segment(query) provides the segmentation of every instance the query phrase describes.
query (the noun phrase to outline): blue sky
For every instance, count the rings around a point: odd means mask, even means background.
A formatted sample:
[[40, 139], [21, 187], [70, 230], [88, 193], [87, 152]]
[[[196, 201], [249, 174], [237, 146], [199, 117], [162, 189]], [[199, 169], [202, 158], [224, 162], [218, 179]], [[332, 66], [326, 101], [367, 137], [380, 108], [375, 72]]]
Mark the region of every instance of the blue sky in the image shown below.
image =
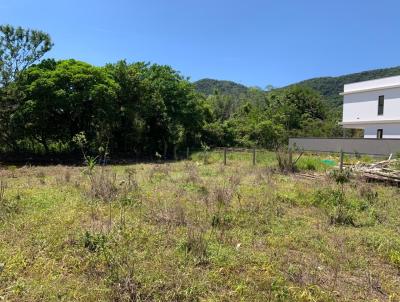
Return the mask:
[[6, 23], [44, 30], [52, 35], [55, 45], [48, 56], [56, 58], [74, 58], [98, 65], [126, 58], [129, 62], [146, 61], [170, 65], [193, 80], [206, 77], [211, 78], [233, 80], [247, 85], [263, 87], [267, 85], [280, 86], [313, 77], [338, 75], [366, 70], [400, 65], [400, 1], [336, 0], [332, 1], [314, 0], [241, 0], [146, 0], [140, 1], [130, 0], [67, 0], [0, 0], [0, 24]]

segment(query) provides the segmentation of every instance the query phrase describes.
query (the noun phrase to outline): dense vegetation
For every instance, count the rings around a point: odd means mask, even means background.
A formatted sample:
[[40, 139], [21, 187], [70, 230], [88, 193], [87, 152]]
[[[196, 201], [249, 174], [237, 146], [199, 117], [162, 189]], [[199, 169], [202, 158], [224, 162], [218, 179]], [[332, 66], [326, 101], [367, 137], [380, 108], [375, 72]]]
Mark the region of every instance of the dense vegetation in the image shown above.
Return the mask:
[[288, 136], [341, 136], [341, 130], [337, 123], [340, 119], [340, 110], [331, 106], [328, 99], [335, 95], [343, 82], [364, 79], [396, 73], [397, 69], [377, 71], [337, 78], [312, 80], [280, 89], [268, 89], [250, 88], [227, 81], [202, 80], [194, 84], [171, 67], [142, 62], [130, 63], [123, 61], [99, 67], [71, 59], [58, 61], [51, 59], [40, 60], [50, 50], [53, 44], [49, 35], [40, 31], [23, 29], [5, 25], [0, 28], [0, 152], [4, 154], [76, 154], [79, 148], [73, 138], [80, 133], [86, 136], [88, 153], [110, 152], [140, 157], [158, 157], [171, 158], [184, 153], [187, 147], [194, 149], [203, 146], [236, 146], [273, 148], [287, 141]]
[[208, 96], [213, 94], [216, 92], [226, 95], [239, 96], [247, 92], [249, 88], [244, 85], [240, 84], [230, 81], [221, 80], [207, 79], [202, 79], [194, 82], [195, 87], [198, 92]]
[[[400, 75], [400, 67], [395, 67], [391, 68], [378, 69], [334, 77], [323, 77], [310, 79], [299, 82], [289, 86], [303, 86], [311, 88], [320, 94], [330, 107], [342, 109], [340, 107], [342, 103], [342, 97], [338, 94], [343, 91], [344, 84], [356, 82], [376, 79], [384, 77], [395, 76]], [[212, 95], [217, 90], [220, 94], [236, 96], [241, 94], [245, 94], [251, 89], [241, 84], [233, 82], [223, 81], [208, 79], [202, 79], [194, 83], [198, 92], [208, 95]]]

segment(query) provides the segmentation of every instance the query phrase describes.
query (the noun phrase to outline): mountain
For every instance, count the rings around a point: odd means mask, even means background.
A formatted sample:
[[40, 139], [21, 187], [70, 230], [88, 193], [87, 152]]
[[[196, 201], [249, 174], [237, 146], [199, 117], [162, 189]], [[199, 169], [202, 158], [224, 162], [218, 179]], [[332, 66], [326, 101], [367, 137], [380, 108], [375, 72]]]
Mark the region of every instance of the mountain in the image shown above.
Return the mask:
[[237, 96], [247, 92], [248, 88], [244, 85], [230, 81], [210, 79], [201, 79], [201, 80], [194, 82], [197, 91], [206, 95], [210, 95], [217, 91], [221, 94], [232, 95]]
[[289, 85], [289, 86], [296, 85], [301, 85], [309, 87], [317, 91], [331, 104], [335, 107], [341, 105], [342, 101], [342, 97], [338, 94], [343, 91], [344, 84], [352, 83], [355, 82], [371, 80], [380, 78], [400, 75], [400, 66], [398, 67], [388, 68], [371, 70], [367, 71], [334, 77], [325, 77], [313, 78]]
[[[319, 92], [332, 107], [339, 107], [342, 102], [342, 97], [338, 94], [343, 91], [343, 85], [349, 83], [369, 80], [392, 76], [400, 75], [400, 65], [398, 67], [379, 69], [366, 71], [334, 77], [323, 77], [313, 78], [289, 85], [283, 88], [289, 87], [295, 85], [300, 85], [309, 87]], [[222, 94], [232, 95], [236, 96], [247, 92], [249, 88], [243, 85], [231, 81], [227, 81], [210, 79], [203, 79], [193, 83], [198, 91], [207, 95], [213, 94], [217, 90]]]

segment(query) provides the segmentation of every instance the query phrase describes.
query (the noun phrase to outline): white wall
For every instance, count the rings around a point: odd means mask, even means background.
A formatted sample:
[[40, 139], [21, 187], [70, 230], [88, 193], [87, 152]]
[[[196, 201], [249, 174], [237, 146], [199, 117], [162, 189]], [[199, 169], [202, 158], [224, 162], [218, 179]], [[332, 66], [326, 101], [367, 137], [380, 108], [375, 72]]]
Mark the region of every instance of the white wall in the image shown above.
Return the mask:
[[400, 123], [396, 124], [383, 124], [369, 125], [365, 125], [364, 134], [364, 138], [377, 138], [377, 130], [379, 129], [383, 129], [383, 138], [400, 138]]
[[[344, 95], [343, 108], [343, 122], [354, 122], [371, 121], [400, 120], [400, 88], [392, 88], [390, 89], [386, 89], [355, 93], [347, 94]], [[383, 115], [378, 116], [378, 99], [380, 95], [384, 95], [385, 99], [384, 104], [384, 111]]]

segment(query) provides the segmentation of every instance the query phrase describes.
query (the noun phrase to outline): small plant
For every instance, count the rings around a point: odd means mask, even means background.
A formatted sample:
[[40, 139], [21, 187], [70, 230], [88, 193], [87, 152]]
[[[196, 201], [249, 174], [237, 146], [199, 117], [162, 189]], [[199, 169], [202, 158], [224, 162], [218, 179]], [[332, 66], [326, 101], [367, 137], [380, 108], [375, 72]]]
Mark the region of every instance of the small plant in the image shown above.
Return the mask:
[[149, 172], [149, 180], [152, 182], [156, 180], [161, 180], [165, 178], [170, 176], [170, 166], [167, 164], [156, 164], [158, 165], [154, 165]]
[[374, 191], [370, 186], [360, 186], [359, 188], [359, 192], [360, 196], [364, 199], [369, 203], [372, 204], [376, 202], [378, 198], [378, 192]]
[[86, 231], [83, 237], [83, 241], [84, 247], [88, 249], [91, 252], [99, 252], [104, 250], [107, 239], [107, 237], [102, 233], [91, 234], [90, 232]]
[[313, 201], [314, 205], [322, 206], [327, 212], [330, 219], [331, 224], [348, 225], [355, 226], [354, 216], [351, 208], [347, 200], [343, 191], [339, 189], [320, 189], [315, 192]]
[[87, 156], [86, 155], [85, 160], [86, 170], [85, 168], [84, 173], [90, 176], [92, 176], [94, 171], [97, 164], [97, 162], [98, 156], [92, 157], [94, 156]]
[[64, 174], [64, 178], [65, 182], [69, 183], [71, 180], [71, 172], [67, 169], [66, 169]]
[[208, 261], [208, 244], [205, 238], [205, 231], [201, 228], [192, 226], [188, 228], [187, 232], [187, 236], [185, 241], [182, 246], [184, 250], [186, 255], [192, 255], [197, 264], [206, 264]]
[[14, 165], [9, 165], [8, 167], [7, 165], [7, 169], [11, 172], [11, 177], [14, 178], [15, 178], [15, 172], [17, 169], [18, 168]]
[[201, 179], [199, 175], [197, 167], [194, 163], [190, 162], [186, 162], [188, 163], [185, 163], [185, 168], [187, 173], [187, 177], [185, 178], [185, 182], [188, 183], [198, 184], [201, 183]]
[[282, 172], [292, 172], [294, 171], [294, 167], [291, 156], [291, 151], [286, 148], [277, 148], [275, 152], [278, 163], [279, 170]]
[[10, 215], [19, 211], [19, 206], [17, 202], [17, 198], [13, 199], [7, 199], [6, 196], [6, 190], [7, 186], [5, 182], [1, 180], [0, 181], [0, 221], [4, 219]]
[[203, 157], [203, 164], [205, 165], [209, 164], [209, 153], [210, 147], [205, 143], [201, 142], [201, 145]]
[[104, 170], [100, 172], [102, 173], [93, 174], [91, 178], [90, 195], [92, 198], [97, 199], [104, 201], [110, 202], [116, 199], [118, 191], [118, 188], [116, 184], [116, 173], [110, 173]]
[[37, 176], [37, 177], [39, 180], [40, 184], [44, 185], [45, 183], [45, 173], [43, 171], [39, 171], [36, 176]]
[[[89, 175], [89, 177], [91, 177], [93, 173], [97, 163], [97, 160], [99, 156], [91, 156], [86, 154], [85, 150], [87, 143], [87, 141], [86, 136], [84, 132], [80, 132], [73, 137], [73, 142], [78, 145], [82, 153], [86, 167], [84, 171], [85, 174]], [[104, 150], [104, 154], [109, 154], [105, 151]]]
[[352, 176], [351, 171], [348, 169], [343, 169], [342, 171], [338, 170], [332, 170], [330, 174], [330, 177], [338, 184], [343, 186], [344, 184], [349, 182]]
[[187, 225], [187, 221], [186, 212], [185, 208], [181, 202], [177, 202], [172, 205], [168, 207], [165, 207], [158, 211], [154, 211], [151, 215], [151, 219], [160, 224], [165, 224], [169, 226], [174, 226], [176, 227], [181, 226], [185, 226]]
[[3, 203], [5, 200], [5, 192], [6, 186], [5, 182], [4, 182], [0, 180], [0, 204], [4, 204]]
[[391, 250], [389, 253], [389, 258], [391, 263], [395, 265], [400, 272], [400, 251], [396, 250]]
[[125, 172], [128, 176], [128, 186], [134, 185], [132, 186], [137, 187], [138, 187], [138, 183], [136, 179], [137, 172], [136, 169], [132, 168], [127, 168], [126, 167]]

